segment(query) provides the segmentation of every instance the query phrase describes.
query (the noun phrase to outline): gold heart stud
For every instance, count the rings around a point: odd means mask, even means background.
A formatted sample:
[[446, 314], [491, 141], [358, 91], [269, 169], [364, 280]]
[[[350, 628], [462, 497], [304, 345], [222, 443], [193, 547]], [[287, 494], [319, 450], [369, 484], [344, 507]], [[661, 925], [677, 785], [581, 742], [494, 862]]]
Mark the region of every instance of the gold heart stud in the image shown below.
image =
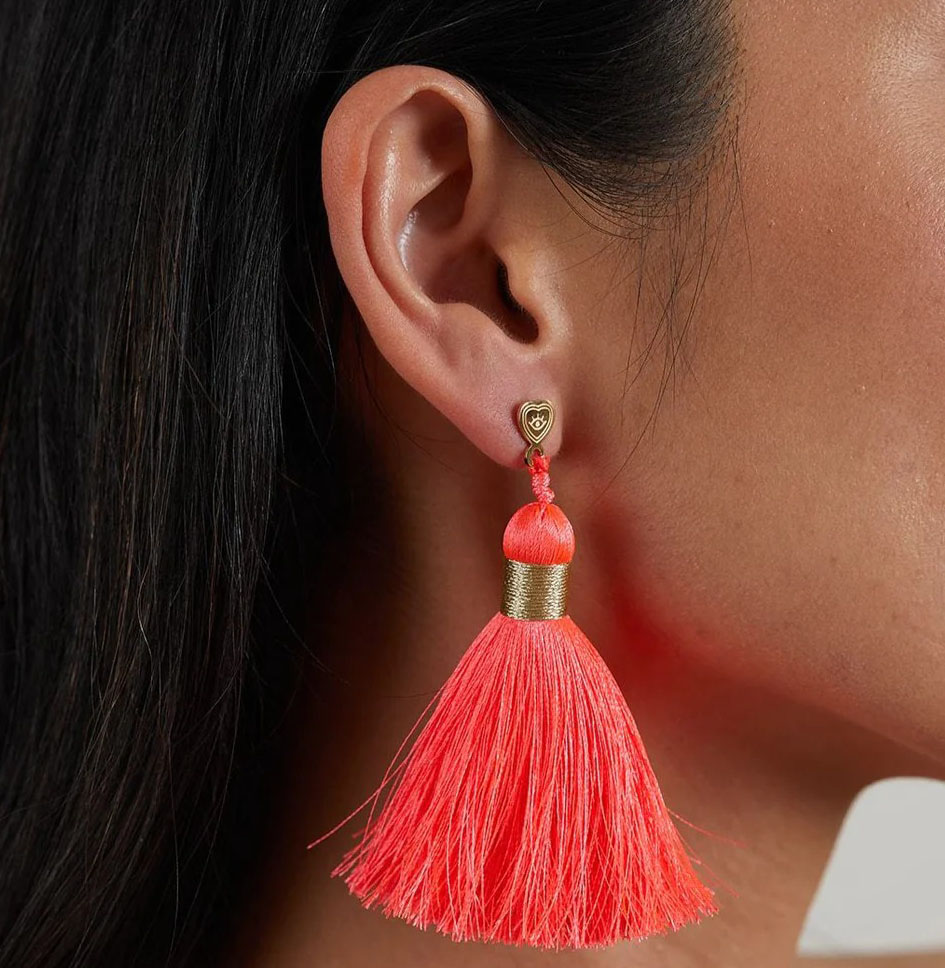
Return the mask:
[[555, 413], [553, 406], [549, 401], [538, 400], [524, 402], [518, 410], [518, 423], [521, 434], [530, 446], [529, 450], [540, 449], [540, 444], [548, 435], [554, 423]]

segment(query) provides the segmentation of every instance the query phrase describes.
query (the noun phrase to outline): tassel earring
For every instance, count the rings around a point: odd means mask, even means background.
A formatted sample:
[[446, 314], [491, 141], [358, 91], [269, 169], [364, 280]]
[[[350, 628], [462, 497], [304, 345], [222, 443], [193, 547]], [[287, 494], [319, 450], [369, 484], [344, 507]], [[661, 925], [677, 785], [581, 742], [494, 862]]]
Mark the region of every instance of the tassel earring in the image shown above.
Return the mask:
[[713, 892], [698, 880], [666, 807], [630, 711], [605, 662], [567, 613], [568, 577], [575, 544], [571, 523], [555, 503], [542, 443], [552, 428], [556, 412], [548, 401], [528, 401], [517, 413], [535, 500], [517, 510], [504, 533], [505, 573], [501, 608], [479, 634], [428, 708], [433, 708], [412, 749], [401, 759], [402, 748], [369, 803], [372, 809], [360, 840], [334, 870], [363, 903], [422, 928], [433, 926], [457, 941], [480, 940], [555, 949], [592, 947], [664, 933], [717, 912]]

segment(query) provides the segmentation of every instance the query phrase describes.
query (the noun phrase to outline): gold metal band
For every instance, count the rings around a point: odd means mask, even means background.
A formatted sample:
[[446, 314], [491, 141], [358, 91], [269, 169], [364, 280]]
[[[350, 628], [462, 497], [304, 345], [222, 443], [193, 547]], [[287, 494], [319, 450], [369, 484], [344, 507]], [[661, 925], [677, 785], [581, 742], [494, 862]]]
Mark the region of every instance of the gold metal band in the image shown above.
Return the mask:
[[561, 618], [567, 614], [567, 598], [570, 564], [537, 565], [506, 559], [501, 610], [504, 615], [517, 619], [535, 621]]

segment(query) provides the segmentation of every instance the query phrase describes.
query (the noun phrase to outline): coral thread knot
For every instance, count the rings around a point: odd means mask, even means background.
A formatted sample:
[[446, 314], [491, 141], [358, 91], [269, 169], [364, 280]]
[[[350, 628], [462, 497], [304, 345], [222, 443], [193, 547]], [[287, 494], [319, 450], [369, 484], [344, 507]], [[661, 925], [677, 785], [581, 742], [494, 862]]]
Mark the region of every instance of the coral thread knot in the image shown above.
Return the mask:
[[544, 455], [535, 455], [529, 468], [531, 475], [531, 482], [533, 493], [540, 504], [547, 505], [553, 503], [556, 496], [550, 485], [550, 458]]

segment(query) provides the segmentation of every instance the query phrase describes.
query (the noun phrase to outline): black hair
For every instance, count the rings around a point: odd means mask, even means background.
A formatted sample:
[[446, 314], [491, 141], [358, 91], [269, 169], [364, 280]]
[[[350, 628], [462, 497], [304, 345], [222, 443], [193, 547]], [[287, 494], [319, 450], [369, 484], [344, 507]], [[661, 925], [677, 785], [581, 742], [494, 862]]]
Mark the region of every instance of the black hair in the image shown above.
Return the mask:
[[206, 964], [229, 907], [222, 901], [248, 861], [232, 831], [248, 841], [263, 809], [268, 729], [281, 714], [299, 653], [300, 561], [312, 555], [345, 486], [332, 462], [336, 426], [334, 351], [348, 299], [331, 254], [320, 196], [319, 147], [324, 123], [341, 92], [369, 71], [399, 63], [429, 64], [458, 76], [479, 90], [523, 147], [600, 208], [628, 221], [686, 183], [727, 129], [735, 50], [725, 0], [201, 0], [35, 1], [0, 4], [0, 859], [0, 964], [8, 968]]

